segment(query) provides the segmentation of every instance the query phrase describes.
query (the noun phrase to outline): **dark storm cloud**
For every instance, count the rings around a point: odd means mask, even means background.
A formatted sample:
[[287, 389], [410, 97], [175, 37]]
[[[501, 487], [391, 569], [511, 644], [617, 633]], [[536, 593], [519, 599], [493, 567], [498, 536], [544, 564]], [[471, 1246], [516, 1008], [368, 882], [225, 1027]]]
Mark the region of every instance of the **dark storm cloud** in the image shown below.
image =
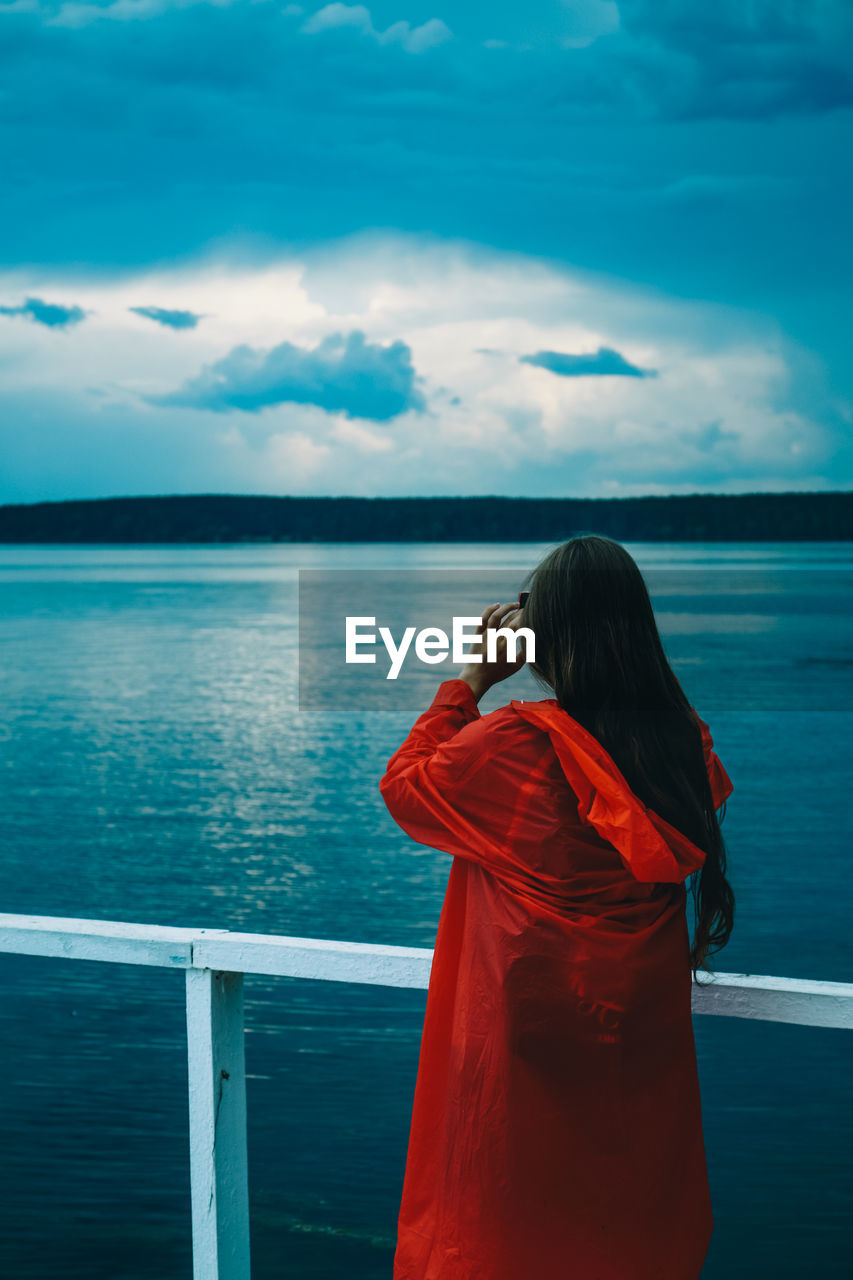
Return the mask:
[[386, 421], [410, 409], [424, 409], [423, 397], [415, 384], [419, 381], [411, 364], [411, 353], [407, 344], [399, 340], [387, 346], [367, 342], [363, 333], [355, 330], [345, 338], [341, 333], [330, 334], [311, 350], [285, 342], [265, 352], [242, 344], [173, 393], [151, 399], [153, 403], [225, 412], [231, 410], [255, 413], [267, 407], [288, 402], [315, 405], [330, 412], [343, 412], [347, 417]]
[[165, 309], [153, 306], [139, 306], [128, 308], [132, 313], [151, 320], [165, 327], [177, 330], [185, 330], [195, 328], [203, 317], [199, 314], [186, 310]]
[[86, 312], [77, 305], [68, 306], [47, 302], [35, 297], [27, 297], [23, 304], [10, 306], [0, 306], [0, 315], [26, 317], [41, 325], [50, 328], [66, 328], [79, 323], [85, 318]]
[[830, 111], [853, 104], [853, 78], [849, 54], [853, 35], [853, 8], [844, 0], [717, 0], [713, 5], [690, 0], [620, 0], [623, 38], [633, 49], [634, 66], [643, 65], [643, 41], [660, 51], [674, 73], [660, 80], [659, 107], [675, 116], [757, 118]]
[[[0, 14], [0, 69], [11, 110], [0, 124], [0, 149], [16, 179], [7, 192], [6, 228], [0, 250], [7, 260], [138, 262], [188, 253], [238, 230], [293, 245], [377, 225], [467, 237], [663, 284], [719, 289], [771, 273], [780, 244], [778, 175], [793, 185], [785, 194], [785, 242], [810, 224], [815, 243], [787, 267], [814, 284], [814, 259], [836, 272], [842, 221], [825, 188], [845, 184], [840, 120], [828, 123], [815, 138], [806, 121], [853, 102], [849, 73], [853, 5], [622, 1], [620, 30], [613, 27], [613, 6], [590, 1], [450, 6], [411, 0], [337, 9], [360, 17], [307, 33], [302, 30], [324, 6], [279, 6], [269, 2], [132, 7], [124, 1], [98, 9], [82, 4]], [[687, 217], [667, 196], [674, 183], [693, 176], [721, 193]], [[384, 37], [402, 22], [410, 33], [441, 19], [452, 34], [435, 45]]]
[[[378, 0], [311, 20], [326, 6], [255, 0], [220, 3], [119, 0], [99, 5], [20, 0], [0, 7], [0, 73], [7, 110], [0, 114], [0, 162], [6, 181], [0, 263], [69, 264], [101, 272], [192, 258], [210, 247], [251, 258], [308, 257], [332, 239], [369, 228], [390, 229], [530, 255], [650, 288], [661, 295], [758, 311], [823, 363], [839, 405], [853, 399], [847, 332], [853, 261], [850, 233], [853, 5], [846, 0], [533, 0], [521, 6], [509, 0]], [[224, 381], [253, 410], [250, 372], [263, 383], [266, 354], [256, 352]], [[5, 284], [8, 301], [49, 286]], [[194, 393], [216, 402], [218, 392], [199, 378]]]
[[603, 376], [617, 376], [639, 378], [656, 377], [656, 371], [643, 369], [631, 364], [618, 351], [601, 346], [595, 353], [574, 354], [543, 350], [536, 353], [519, 357], [520, 362], [542, 368], [564, 377]]

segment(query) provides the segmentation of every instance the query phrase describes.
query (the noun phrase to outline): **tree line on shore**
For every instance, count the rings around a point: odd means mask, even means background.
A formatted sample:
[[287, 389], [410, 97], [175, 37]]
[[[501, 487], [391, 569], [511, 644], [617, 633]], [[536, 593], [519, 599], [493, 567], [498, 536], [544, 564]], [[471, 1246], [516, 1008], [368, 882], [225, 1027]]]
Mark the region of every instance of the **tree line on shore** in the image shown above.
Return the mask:
[[124, 497], [0, 505], [0, 543], [421, 542], [459, 542], [559, 541], [578, 533], [597, 533], [624, 541], [853, 541], [853, 491], [738, 494], [699, 494], [614, 498], [539, 498], [494, 496], [370, 498], [227, 495], [183, 495]]

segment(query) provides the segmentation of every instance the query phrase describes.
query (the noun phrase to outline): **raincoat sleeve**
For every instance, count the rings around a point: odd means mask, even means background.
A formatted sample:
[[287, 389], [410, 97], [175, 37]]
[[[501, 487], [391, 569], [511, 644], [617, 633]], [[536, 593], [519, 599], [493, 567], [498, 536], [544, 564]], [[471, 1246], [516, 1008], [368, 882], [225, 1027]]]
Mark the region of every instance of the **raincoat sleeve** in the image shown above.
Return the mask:
[[389, 812], [400, 827], [417, 843], [480, 863], [500, 877], [514, 879], [520, 869], [505, 839], [511, 813], [511, 799], [504, 788], [496, 786], [491, 770], [483, 767], [492, 763], [492, 745], [488, 730], [489, 718], [480, 715], [473, 693], [465, 682], [455, 679], [442, 682], [429, 708], [417, 720], [403, 743], [390, 759], [378, 786]]
[[718, 809], [731, 794], [734, 788], [730, 778], [721, 762], [713, 749], [713, 739], [708, 725], [698, 715], [695, 710], [691, 708], [701, 730], [703, 750], [715, 809]]

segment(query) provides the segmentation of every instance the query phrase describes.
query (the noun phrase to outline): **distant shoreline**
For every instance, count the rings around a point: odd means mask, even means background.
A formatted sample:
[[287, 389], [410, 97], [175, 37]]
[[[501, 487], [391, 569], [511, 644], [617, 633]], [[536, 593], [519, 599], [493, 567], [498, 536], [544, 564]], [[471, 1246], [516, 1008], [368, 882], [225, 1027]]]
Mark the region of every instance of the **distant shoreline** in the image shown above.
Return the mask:
[[135, 544], [290, 542], [544, 542], [564, 540], [576, 533], [599, 533], [621, 541], [676, 542], [791, 542], [853, 541], [853, 491], [797, 492], [786, 493], [706, 494], [612, 498], [429, 497], [390, 498], [257, 496], [204, 494], [107, 498], [0, 505], [0, 543]]

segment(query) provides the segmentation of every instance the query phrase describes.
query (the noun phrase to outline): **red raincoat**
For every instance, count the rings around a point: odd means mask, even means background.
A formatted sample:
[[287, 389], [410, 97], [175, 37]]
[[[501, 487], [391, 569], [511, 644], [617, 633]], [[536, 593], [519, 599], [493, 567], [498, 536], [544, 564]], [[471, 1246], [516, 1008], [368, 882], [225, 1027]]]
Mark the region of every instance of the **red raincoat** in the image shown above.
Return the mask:
[[[705, 853], [639, 800], [599, 742], [553, 700], [513, 702], [482, 716], [467, 683], [447, 680], [389, 763], [379, 786], [391, 815], [413, 840], [454, 855], [437, 931], [421, 1042], [393, 1272], [395, 1280], [697, 1280], [706, 1254], [712, 1223], [692, 1017], [685, 879], [703, 864]], [[715, 807], [733, 787], [700, 720]]]

